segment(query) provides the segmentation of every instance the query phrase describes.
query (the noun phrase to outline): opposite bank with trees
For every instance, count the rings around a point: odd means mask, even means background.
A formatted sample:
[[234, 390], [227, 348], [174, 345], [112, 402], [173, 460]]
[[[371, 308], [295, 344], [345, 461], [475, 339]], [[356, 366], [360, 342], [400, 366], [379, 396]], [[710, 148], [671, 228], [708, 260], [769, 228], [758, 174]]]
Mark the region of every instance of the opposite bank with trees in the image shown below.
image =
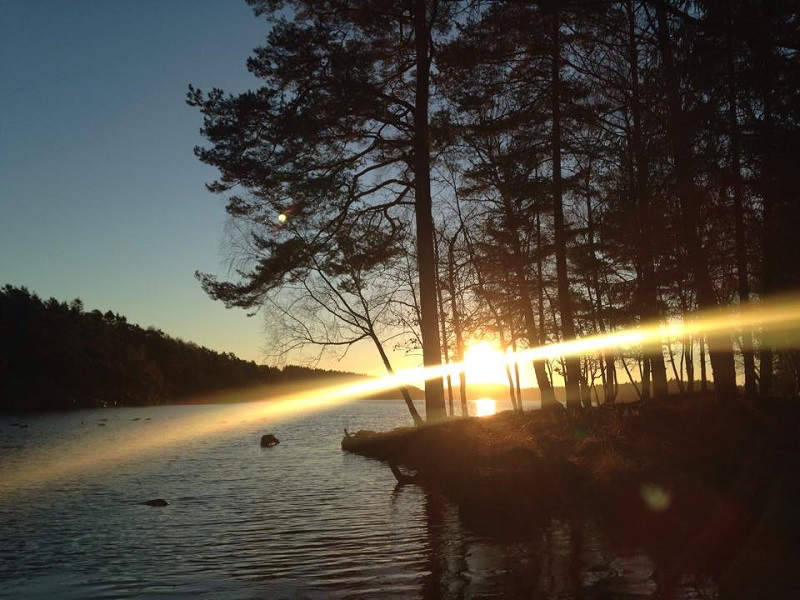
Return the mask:
[[[800, 247], [793, 238], [799, 227], [800, 83], [798, 1], [712, 0], [689, 3], [673, 0], [499, 2], [416, 0], [404, 2], [247, 0], [265, 24], [266, 41], [246, 62], [261, 86], [235, 95], [189, 88], [188, 103], [201, 111], [207, 146], [195, 148], [197, 156], [221, 174], [208, 188], [227, 197], [227, 212], [235, 225], [233, 281], [197, 274], [208, 294], [231, 307], [268, 308], [271, 330], [286, 350], [309, 344], [340, 351], [361, 340], [371, 340], [390, 373], [387, 344], [421, 348], [425, 365], [462, 360], [468, 339], [490, 338], [517, 349], [693, 316], [695, 311], [748, 303], [800, 288]], [[764, 343], [757, 329], [649, 343], [627, 355], [617, 348], [533, 364], [545, 406], [554, 404], [554, 376], [564, 376], [567, 408], [589, 406], [591, 397], [580, 388], [601, 382], [606, 402], [614, 401], [620, 370], [632, 368], [643, 399], [666, 396], [669, 369], [691, 392], [695, 381], [711, 381], [722, 400], [737, 396], [737, 372], [748, 396], [797, 393], [797, 351]], [[426, 417], [434, 421], [449, 412], [442, 382], [436, 379], [426, 385]], [[512, 393], [520, 387], [509, 372]], [[422, 421], [409, 400], [415, 422]]]
[[204, 396], [217, 392], [347, 374], [290, 365], [282, 369], [240, 359], [231, 353], [221, 353], [172, 337], [153, 327], [144, 328], [128, 322], [125, 317], [111, 311], [86, 311], [79, 298], [65, 303], [52, 298], [43, 300], [25, 288], [6, 285], [0, 288], [0, 410], [27, 410], [111, 406], [136, 406], [185, 401], [201, 401]]

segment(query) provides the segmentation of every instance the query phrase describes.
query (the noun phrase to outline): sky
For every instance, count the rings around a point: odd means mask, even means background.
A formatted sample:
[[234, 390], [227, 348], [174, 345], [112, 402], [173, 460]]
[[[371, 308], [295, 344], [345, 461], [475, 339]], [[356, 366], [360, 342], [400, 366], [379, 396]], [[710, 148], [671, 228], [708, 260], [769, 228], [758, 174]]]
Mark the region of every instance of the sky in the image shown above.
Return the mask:
[[[267, 27], [242, 0], [0, 0], [0, 285], [24, 286], [41, 297], [67, 301], [79, 296], [87, 310], [112, 310], [143, 327], [154, 326], [173, 336], [249, 360], [271, 363], [262, 338], [262, 320], [209, 299], [194, 276], [196, 270], [226, 277], [224, 199], [204, 189], [217, 173], [194, 157], [193, 147], [204, 142], [199, 132], [203, 120], [198, 110], [184, 103], [189, 83], [206, 91], [215, 86], [235, 94], [258, 85], [246, 69], [246, 58], [266, 39]], [[320, 363], [319, 367], [377, 374], [382, 370], [374, 352], [361, 347], [341, 361]]]

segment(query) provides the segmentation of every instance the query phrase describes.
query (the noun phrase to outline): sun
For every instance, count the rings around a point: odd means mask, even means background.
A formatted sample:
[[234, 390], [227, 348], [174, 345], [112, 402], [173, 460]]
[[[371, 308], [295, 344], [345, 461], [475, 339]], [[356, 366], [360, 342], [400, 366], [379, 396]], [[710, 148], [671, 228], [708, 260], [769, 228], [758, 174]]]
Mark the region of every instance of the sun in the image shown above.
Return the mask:
[[486, 341], [480, 341], [470, 345], [465, 353], [464, 368], [468, 383], [486, 384], [491, 383], [504, 383], [506, 379], [505, 368], [505, 355], [494, 345]]

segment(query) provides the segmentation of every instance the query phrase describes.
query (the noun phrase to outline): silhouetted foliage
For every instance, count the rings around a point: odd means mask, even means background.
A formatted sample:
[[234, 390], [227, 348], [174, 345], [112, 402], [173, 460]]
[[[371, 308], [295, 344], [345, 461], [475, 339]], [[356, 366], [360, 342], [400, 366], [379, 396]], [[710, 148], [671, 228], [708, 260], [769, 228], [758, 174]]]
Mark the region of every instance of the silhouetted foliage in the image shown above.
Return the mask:
[[[649, 0], [530, 2], [417, 0], [412, 3], [248, 0], [270, 27], [266, 42], [247, 62], [260, 87], [237, 95], [189, 88], [188, 103], [200, 109], [207, 146], [196, 148], [198, 158], [221, 171], [209, 190], [227, 194], [227, 211], [241, 233], [231, 282], [200, 274], [206, 292], [231, 307], [264, 307], [270, 293], [307, 285], [313, 266], [344, 294], [356, 288], [340, 285], [350, 263], [358, 268], [358, 291], [404, 282], [389, 293], [357, 297], [359, 312], [396, 315], [397, 336], [419, 335], [422, 315], [439, 316], [441, 349], [431, 343], [423, 353], [425, 365], [462, 354], [465, 339], [487, 337], [528, 347], [658, 323], [693, 322], [695, 313], [760, 300], [800, 288], [800, 246], [793, 241], [800, 223], [796, 164], [800, 142], [799, 0]], [[641, 399], [668, 397], [670, 375], [689, 391], [714, 387], [722, 401], [736, 396], [741, 372], [747, 396], [796, 395], [800, 384], [798, 350], [781, 348], [756, 328], [752, 331], [686, 334], [679, 339], [653, 339], [639, 347], [542, 361], [535, 367], [538, 384], [547, 390], [555, 375], [565, 376], [570, 408], [588, 407], [590, 390], [599, 379], [613, 402], [619, 371], [641, 384]], [[435, 268], [437, 279], [398, 277], [395, 263], [408, 262]], [[352, 343], [347, 327], [326, 326], [324, 338], [308, 335], [304, 336], [332, 346]], [[440, 255], [430, 256], [428, 243], [411, 244], [436, 228]], [[363, 215], [379, 220], [375, 236], [361, 236]], [[426, 311], [423, 295], [432, 302], [437, 291], [438, 306]], [[410, 217], [422, 215], [435, 223], [415, 223]]]
[[271, 367], [240, 359], [231, 353], [222, 353], [171, 337], [156, 328], [144, 328], [128, 322], [125, 317], [112, 312], [85, 311], [81, 301], [61, 302], [53, 298], [44, 301], [24, 287], [5, 285], [0, 291], [0, 410], [23, 409], [55, 409], [98, 406], [127, 406], [157, 404], [190, 399], [217, 391], [323, 376], [332, 376], [333, 372], [299, 366]]
[[[458, 4], [417, 0], [403, 4], [387, 2], [291, 1], [248, 0], [256, 15], [269, 25], [266, 44], [254, 50], [247, 67], [259, 81], [258, 89], [228, 96], [217, 87], [206, 93], [190, 85], [187, 102], [201, 110], [204, 120], [201, 132], [211, 145], [194, 149], [198, 159], [220, 170], [220, 177], [207, 187], [215, 193], [230, 193], [226, 210], [249, 234], [246, 247], [257, 250], [244, 257], [247, 269], [236, 269], [235, 281], [220, 281], [212, 275], [198, 274], [206, 293], [230, 306], [259, 307], [272, 290], [291, 285], [314, 267], [332, 281], [341, 274], [318, 257], [326, 248], [345, 243], [360, 231], [352, 226], [366, 215], [382, 215], [393, 238], [402, 223], [410, 230], [413, 216], [419, 303], [418, 328], [425, 365], [441, 364], [436, 292], [431, 181], [432, 144], [429, 127], [435, 47], [448, 33]], [[434, 420], [446, 415], [442, 384], [435, 379], [426, 381], [426, 416]], [[359, 241], [374, 264], [392, 255], [381, 242], [384, 234]], [[286, 214], [287, 198], [291, 198], [292, 216]]]

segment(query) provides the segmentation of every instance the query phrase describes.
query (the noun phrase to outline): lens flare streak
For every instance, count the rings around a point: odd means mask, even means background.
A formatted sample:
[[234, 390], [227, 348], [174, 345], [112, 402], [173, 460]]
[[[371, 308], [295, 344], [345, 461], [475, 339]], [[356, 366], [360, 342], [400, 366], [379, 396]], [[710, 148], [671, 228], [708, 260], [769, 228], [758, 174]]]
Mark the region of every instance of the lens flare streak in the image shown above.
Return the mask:
[[[468, 362], [405, 370], [380, 378], [360, 378], [356, 380], [330, 382], [326, 384], [273, 388], [263, 393], [263, 400], [225, 406], [209, 414], [154, 425], [144, 437], [122, 443], [99, 440], [90, 453], [78, 454], [75, 458], [63, 459], [58, 456], [70, 456], [71, 452], [60, 452], [52, 447], [10, 457], [0, 467], [0, 501], [7, 500], [17, 493], [95, 470], [107, 469], [194, 438], [215, 436], [258, 421], [282, 419], [308, 412], [321, 410], [403, 386], [419, 385], [422, 381], [454, 375], [468, 366]], [[753, 330], [774, 346], [797, 347], [800, 337], [800, 301], [797, 295], [704, 314], [698, 313], [680, 322], [642, 326], [637, 329], [590, 337], [505, 354], [497, 352], [494, 359], [500, 366], [517, 362], [553, 359], [568, 355], [583, 355], [606, 348], [623, 348], [692, 335], [731, 335], [744, 330]]]

